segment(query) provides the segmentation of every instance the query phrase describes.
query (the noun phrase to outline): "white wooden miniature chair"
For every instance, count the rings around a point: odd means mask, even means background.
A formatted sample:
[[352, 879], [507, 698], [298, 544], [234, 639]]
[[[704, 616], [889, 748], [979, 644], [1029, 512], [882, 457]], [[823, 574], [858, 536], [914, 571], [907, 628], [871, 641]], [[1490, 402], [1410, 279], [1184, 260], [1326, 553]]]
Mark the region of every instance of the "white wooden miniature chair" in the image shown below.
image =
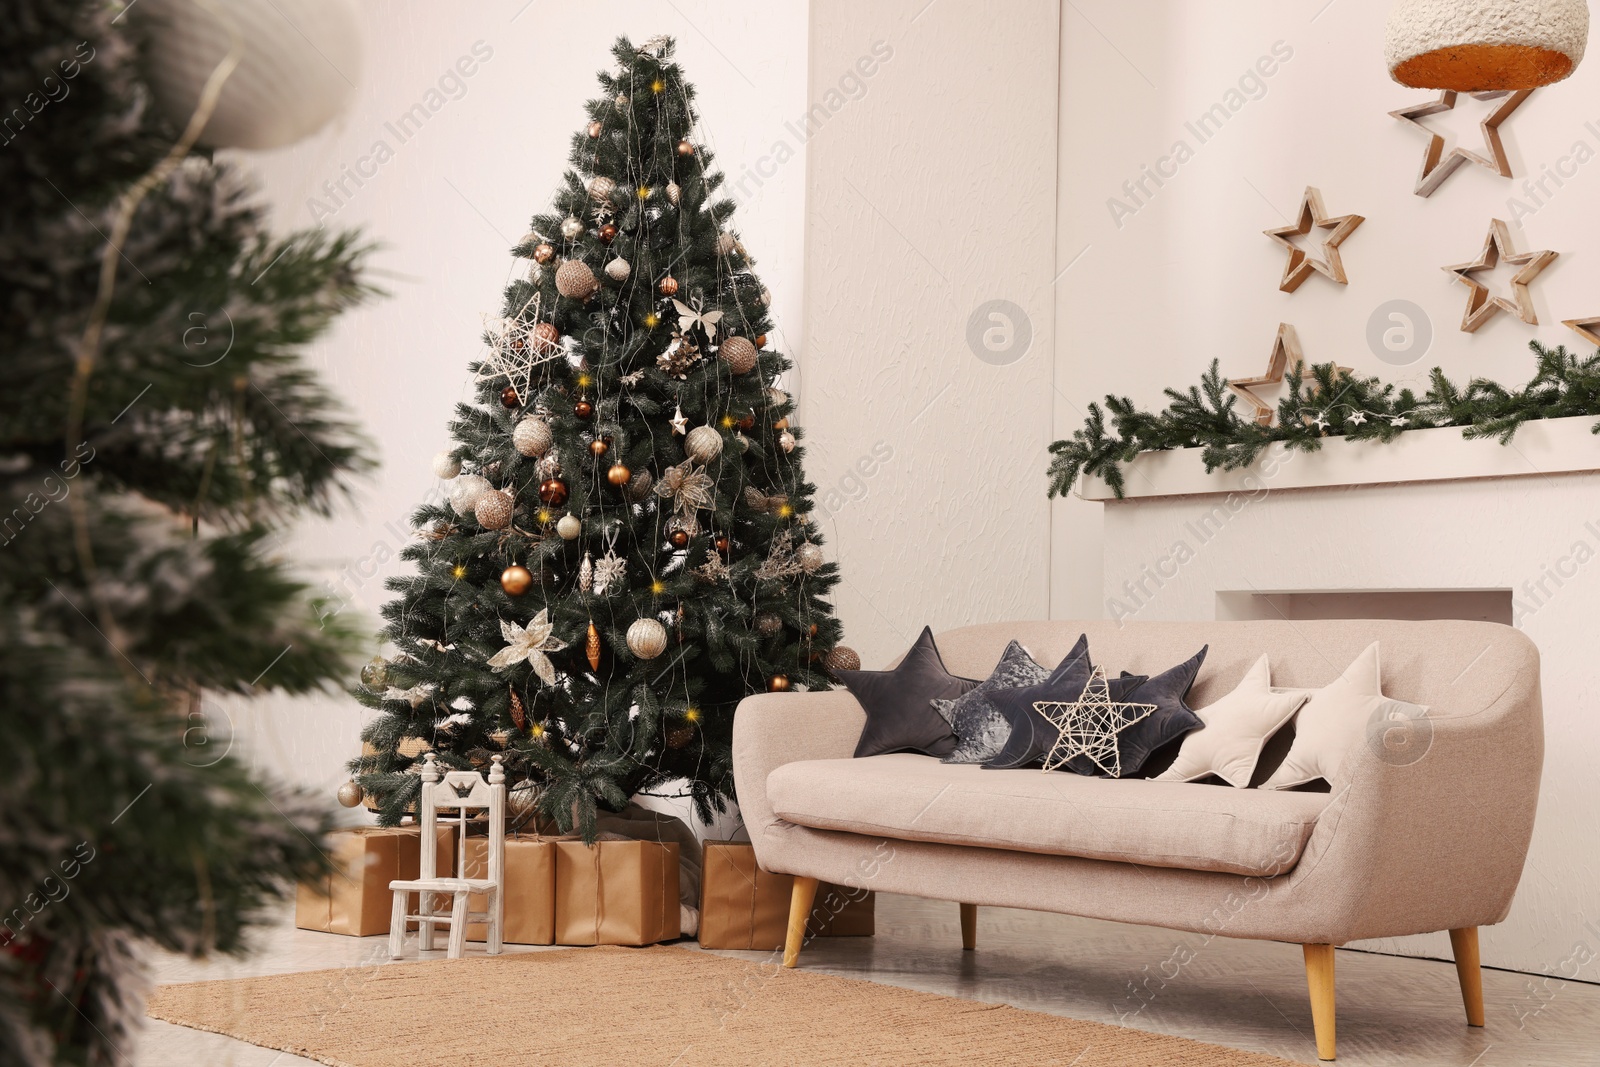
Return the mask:
[[[506, 787], [501, 755], [494, 756], [487, 784], [477, 771], [449, 771], [441, 774], [434, 753], [428, 752], [421, 775], [420, 820], [421, 828], [420, 877], [413, 880], [394, 880], [389, 885], [394, 894], [390, 934], [390, 957], [401, 958], [407, 921], [419, 922], [420, 950], [431, 951], [434, 945], [435, 924], [449, 925], [448, 959], [462, 958], [468, 924], [480, 922], [487, 924], [487, 954], [500, 954], [503, 945], [504, 891], [504, 840]], [[438, 877], [436, 869], [437, 812], [441, 810], [457, 811], [455, 870], [466, 871], [467, 812], [486, 809], [489, 816], [487, 878]], [[468, 911], [469, 894], [485, 893], [488, 909], [481, 913]], [[434, 894], [452, 896], [452, 906], [448, 914], [434, 911]], [[418, 893], [418, 912], [407, 913], [410, 893]]]

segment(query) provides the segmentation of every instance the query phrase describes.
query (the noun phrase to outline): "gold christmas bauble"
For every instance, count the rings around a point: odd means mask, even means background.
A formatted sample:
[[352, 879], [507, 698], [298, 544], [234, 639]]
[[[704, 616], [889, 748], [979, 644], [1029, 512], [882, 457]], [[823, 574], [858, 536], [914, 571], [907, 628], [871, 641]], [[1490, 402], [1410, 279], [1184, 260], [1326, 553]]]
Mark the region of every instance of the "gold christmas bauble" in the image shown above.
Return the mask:
[[513, 430], [512, 439], [515, 448], [522, 456], [535, 457], [544, 455], [550, 448], [553, 443], [553, 434], [549, 426], [539, 418], [529, 417], [520, 421]]
[[520, 565], [514, 565], [504, 569], [500, 577], [500, 583], [504, 592], [513, 597], [524, 595], [532, 585], [534, 580], [533, 574], [526, 568]]
[[513, 511], [513, 502], [510, 494], [500, 490], [491, 490], [480, 497], [474, 506], [474, 514], [479, 524], [488, 530], [499, 530], [508, 527], [511, 523]]
[[690, 458], [703, 465], [709, 463], [721, 453], [723, 446], [722, 435], [711, 426], [699, 426], [690, 431], [685, 438], [684, 445], [685, 452]]
[[607, 481], [614, 486], [619, 487], [626, 486], [633, 474], [624, 464], [618, 463], [611, 466], [607, 473]]
[[734, 374], [739, 375], [747, 373], [757, 365], [757, 350], [753, 343], [747, 338], [740, 336], [732, 336], [723, 341], [719, 348], [718, 355], [729, 367]]
[[813, 573], [825, 564], [824, 554], [820, 546], [810, 542], [805, 542], [795, 550], [795, 559], [806, 573]]
[[352, 808], [358, 806], [364, 798], [364, 789], [357, 781], [351, 780], [342, 784], [338, 787], [336, 795], [339, 803], [346, 808]]
[[836, 647], [825, 655], [824, 664], [830, 672], [847, 671], [856, 671], [861, 669], [861, 661], [859, 656], [853, 649], [842, 645]]
[[630, 650], [636, 657], [646, 660], [655, 658], [665, 650], [667, 643], [667, 633], [665, 627], [654, 618], [640, 618], [631, 624], [626, 634], [626, 642]]
[[783, 692], [789, 690], [790, 686], [790, 680], [786, 675], [780, 674], [776, 674], [770, 677], [768, 684], [768, 690], [771, 692]]
[[590, 197], [597, 201], [605, 201], [609, 199], [616, 188], [616, 184], [612, 179], [602, 176], [596, 176], [590, 180], [587, 186], [587, 191]]
[[575, 515], [567, 514], [556, 523], [556, 531], [563, 540], [575, 540], [582, 532], [582, 523]]
[[555, 250], [553, 246], [546, 242], [542, 242], [535, 247], [533, 257], [536, 262], [540, 264], [545, 264], [551, 261], [555, 255]]
[[591, 268], [581, 260], [569, 259], [562, 263], [556, 272], [555, 279], [557, 290], [562, 296], [583, 301], [594, 294], [599, 284]]
[[587, 628], [585, 646], [586, 658], [592, 670], [599, 670], [602, 651], [601, 635], [592, 619]]
[[677, 153], [681, 156], [691, 156], [695, 153], [695, 148], [693, 144], [686, 140], [680, 140], [677, 144]]
[[562, 221], [561, 228], [561, 232], [563, 236], [569, 240], [575, 239], [583, 233], [584, 229], [583, 223], [575, 217], [569, 216]]

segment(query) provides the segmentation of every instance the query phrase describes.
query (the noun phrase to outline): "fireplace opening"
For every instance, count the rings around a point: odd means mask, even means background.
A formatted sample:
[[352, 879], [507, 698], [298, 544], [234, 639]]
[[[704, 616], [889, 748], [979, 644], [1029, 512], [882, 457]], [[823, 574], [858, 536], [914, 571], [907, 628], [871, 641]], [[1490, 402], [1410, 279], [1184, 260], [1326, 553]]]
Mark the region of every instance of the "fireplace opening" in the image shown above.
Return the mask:
[[1513, 624], [1512, 589], [1386, 590], [1242, 590], [1217, 591], [1215, 595], [1215, 617], [1218, 621], [1368, 619], [1405, 620], [1472, 620]]

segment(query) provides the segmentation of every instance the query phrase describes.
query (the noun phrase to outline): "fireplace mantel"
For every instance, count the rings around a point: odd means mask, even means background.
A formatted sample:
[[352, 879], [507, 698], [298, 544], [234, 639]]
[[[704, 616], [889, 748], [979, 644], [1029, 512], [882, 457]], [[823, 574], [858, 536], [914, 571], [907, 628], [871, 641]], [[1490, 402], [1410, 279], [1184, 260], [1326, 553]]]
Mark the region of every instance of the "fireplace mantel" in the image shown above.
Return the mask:
[[[1586, 416], [1532, 421], [1521, 427], [1508, 446], [1494, 438], [1465, 439], [1459, 426], [1413, 430], [1388, 443], [1330, 437], [1316, 453], [1291, 452], [1281, 445], [1273, 445], [1254, 465], [1238, 470], [1206, 473], [1199, 448], [1143, 453], [1125, 466], [1124, 499], [1131, 499], [1276, 490], [1534, 476], [1600, 470], [1600, 440], [1591, 431], [1597, 419]], [[1075, 495], [1090, 501], [1116, 502], [1117, 496], [1101, 478], [1085, 475], [1080, 479]]]

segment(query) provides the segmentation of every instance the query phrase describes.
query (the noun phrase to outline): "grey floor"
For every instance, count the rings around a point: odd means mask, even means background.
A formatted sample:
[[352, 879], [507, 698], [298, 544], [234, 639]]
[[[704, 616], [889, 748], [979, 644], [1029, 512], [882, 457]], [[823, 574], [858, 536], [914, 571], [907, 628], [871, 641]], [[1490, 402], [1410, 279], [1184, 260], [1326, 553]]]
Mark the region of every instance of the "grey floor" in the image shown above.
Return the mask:
[[[1046, 914], [998, 909], [980, 910], [977, 952], [961, 952], [956, 904], [880, 895], [876, 938], [818, 940], [805, 950], [804, 966], [827, 973], [1175, 1035], [1316, 1063], [1300, 947], [1216, 938]], [[1353, 1065], [1441, 1065], [1447, 1067], [1560, 1067], [1600, 1064], [1600, 986], [1485, 970], [1486, 1028], [1467, 1028], [1452, 964], [1340, 950], [1337, 959], [1339, 1063]], [[294, 930], [287, 914], [284, 923], [263, 932], [260, 951], [246, 961], [195, 962], [164, 957], [153, 962], [157, 981], [168, 983], [387, 963], [387, 938], [358, 939]], [[151, 1021], [133, 1061], [137, 1066], [298, 1067], [314, 1062], [206, 1033]], [[762, 953], [724, 953], [733, 957], [766, 958]], [[1082, 1067], [1093, 1067], [1092, 1050]]]

